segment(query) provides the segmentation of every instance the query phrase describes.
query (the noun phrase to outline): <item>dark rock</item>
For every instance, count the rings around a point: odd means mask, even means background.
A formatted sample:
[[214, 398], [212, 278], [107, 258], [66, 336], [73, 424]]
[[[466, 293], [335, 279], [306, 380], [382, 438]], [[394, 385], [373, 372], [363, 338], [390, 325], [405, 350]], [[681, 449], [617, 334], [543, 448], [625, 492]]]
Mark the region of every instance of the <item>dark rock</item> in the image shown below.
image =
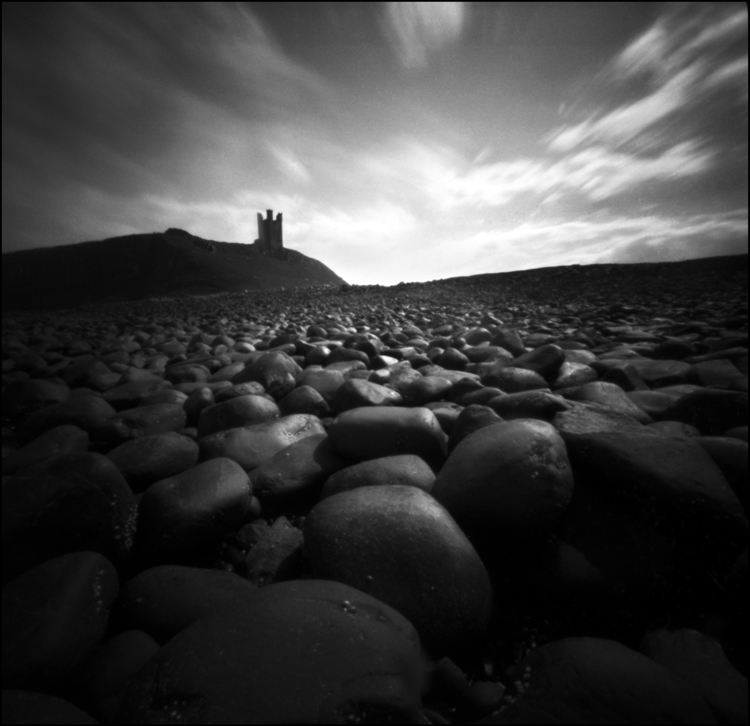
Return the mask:
[[198, 460], [199, 448], [195, 442], [188, 438], [175, 432], [168, 432], [133, 439], [111, 450], [107, 456], [123, 475], [134, 492], [141, 492], [155, 482], [165, 478], [174, 476], [195, 466]]
[[212, 459], [218, 457], [227, 457], [237, 462], [248, 472], [255, 469], [288, 446], [304, 438], [326, 433], [318, 417], [308, 414], [294, 414], [263, 423], [221, 431], [204, 437], [199, 440], [202, 459]]
[[502, 419], [509, 420], [527, 418], [538, 419], [550, 422], [557, 413], [568, 410], [572, 407], [564, 398], [546, 391], [528, 391], [508, 394], [491, 399], [486, 405], [497, 413]]
[[675, 631], [660, 630], [648, 633], [640, 646], [641, 652], [686, 682], [708, 704], [718, 724], [739, 724], [748, 722], [748, 681], [731, 666], [718, 642], [703, 633], [688, 628]]
[[254, 381], [260, 383], [268, 393], [278, 400], [291, 391], [296, 386], [296, 378], [300, 371], [299, 367], [287, 354], [278, 352], [269, 352], [262, 355], [234, 377], [231, 383], [236, 384]]
[[301, 385], [294, 389], [280, 400], [278, 404], [281, 415], [291, 415], [297, 413], [314, 415], [320, 418], [327, 416], [331, 413], [329, 405], [320, 393], [312, 387], [305, 385]]
[[452, 429], [448, 442], [448, 452], [453, 451], [460, 442], [470, 435], [483, 428], [501, 423], [503, 420], [491, 407], [473, 404], [468, 406], [461, 411]]
[[67, 386], [41, 379], [18, 381], [4, 387], [2, 397], [2, 413], [3, 419], [17, 420], [30, 414], [39, 409], [66, 401], [70, 396], [70, 390]]
[[704, 436], [712, 436], [721, 435], [730, 428], [740, 425], [746, 425], [748, 413], [748, 397], [746, 393], [740, 393], [711, 389], [702, 389], [683, 396], [665, 409], [662, 415], [663, 419], [680, 421], [697, 427]]
[[117, 446], [130, 440], [151, 435], [176, 431], [185, 427], [188, 423], [182, 404], [155, 404], [134, 408], [117, 414], [98, 426], [95, 436], [113, 446]]
[[285, 507], [311, 505], [320, 493], [323, 484], [327, 478], [350, 463], [335, 453], [327, 437], [324, 433], [306, 437], [284, 448], [252, 471], [252, 478], [254, 493], [264, 505]]
[[366, 461], [344, 468], [328, 477], [320, 495], [321, 500], [334, 494], [364, 486], [377, 486], [398, 484], [417, 487], [429, 493], [435, 481], [435, 475], [432, 470], [423, 459], [415, 455], [408, 454], [378, 458]]
[[572, 497], [573, 477], [562, 439], [551, 425], [545, 422], [530, 419], [505, 422], [484, 428], [463, 440], [452, 453], [438, 475], [432, 491], [435, 497], [470, 535], [478, 534], [486, 538], [529, 538], [545, 533], [560, 517]]
[[25, 419], [18, 432], [18, 441], [22, 446], [53, 427], [66, 424], [77, 426], [91, 435], [97, 431], [103, 423], [117, 414], [114, 408], [102, 398], [94, 395], [77, 395], [61, 403], [46, 406], [32, 413]]
[[80, 551], [53, 558], [33, 567], [3, 587], [2, 602], [2, 632], [3, 640], [2, 659], [3, 685], [10, 688], [34, 688], [45, 689], [61, 685], [75, 676], [91, 655], [106, 630], [110, 607], [118, 594], [118, 578], [116, 570], [106, 558], [97, 552]]
[[83, 669], [80, 680], [88, 702], [92, 703], [92, 713], [96, 714], [104, 723], [112, 723], [131, 678], [159, 651], [159, 644], [142, 630], [128, 630], [114, 636], [98, 647]]
[[704, 699], [682, 679], [645, 656], [615, 641], [583, 637], [562, 639], [532, 651], [515, 666], [508, 677], [515, 685], [513, 700], [504, 709], [480, 722], [487, 724], [537, 723], [663, 723], [706, 724], [717, 723]]
[[247, 395], [232, 398], [226, 401], [205, 408], [201, 411], [197, 425], [198, 437], [201, 438], [220, 431], [267, 422], [279, 418], [280, 414], [279, 407], [272, 401], [258, 395]]
[[491, 592], [489, 578], [482, 563], [473, 547], [445, 509], [428, 494], [413, 486], [388, 485], [361, 487], [329, 497], [314, 507], [304, 524], [305, 552], [317, 577], [334, 579], [357, 588], [390, 605], [408, 618], [418, 631], [422, 642], [433, 654], [460, 651], [483, 634], [489, 623]]
[[45, 560], [70, 552], [92, 550], [101, 553], [117, 566], [122, 562], [131, 548], [136, 516], [133, 494], [122, 475], [106, 457], [95, 453], [70, 453], [39, 463], [5, 481], [3, 485], [3, 579], [11, 578]]
[[[172, 714], [183, 722], [286, 723], [342, 723], [356, 719], [419, 724], [420, 692], [423, 678], [418, 636], [409, 622], [389, 606], [347, 585], [326, 581], [295, 581], [262, 587], [246, 605], [210, 614], [176, 636], [134, 678], [115, 720], [121, 723], [150, 722]], [[189, 683], [189, 698], [181, 697]]]
[[637, 609], [647, 608], [654, 617], [676, 598], [683, 602], [688, 592], [692, 597], [709, 596], [709, 591], [701, 577], [724, 566], [746, 546], [747, 522], [741, 506], [719, 469], [694, 438], [671, 438], [635, 432], [572, 434], [562, 431], [576, 480], [576, 489], [561, 536], [584, 554], [606, 579], [620, 587], [622, 599]]
[[174, 476], [152, 484], [143, 495], [138, 504], [138, 528], [135, 539], [134, 552], [140, 561], [152, 564], [191, 564], [208, 560], [215, 556], [225, 534], [240, 527], [249, 511], [252, 489], [248, 476], [236, 462], [225, 458], [215, 458]]
[[568, 410], [555, 414], [551, 422], [559, 432], [570, 434], [580, 434], [600, 432], [629, 432], [633, 431], [657, 434], [626, 413], [611, 410], [607, 407], [597, 403], [579, 402], [571, 402], [574, 406]]
[[543, 344], [528, 353], [523, 354], [513, 360], [512, 367], [529, 370], [538, 374], [546, 380], [551, 381], [555, 379], [561, 367], [565, 361], [565, 352], [558, 346], [552, 343]]
[[403, 454], [413, 454], [421, 457], [433, 467], [439, 467], [445, 458], [446, 448], [445, 436], [433, 413], [425, 408], [380, 407], [363, 407], [345, 412], [338, 416], [328, 431], [333, 448], [343, 457], [356, 460], [370, 459]]
[[78, 427], [70, 425], [62, 425], [50, 429], [31, 441], [23, 447], [4, 458], [2, 462], [2, 475], [14, 474], [25, 467], [38, 464], [46, 459], [70, 453], [88, 451], [89, 437], [87, 433]]
[[303, 535], [301, 531], [290, 524], [286, 517], [280, 516], [263, 534], [245, 557], [239, 570], [240, 574], [253, 584], [261, 587], [294, 578], [302, 570], [303, 544]]
[[161, 380], [156, 378], [152, 380], [138, 380], [118, 385], [106, 391], [103, 395], [104, 400], [111, 404], [115, 410], [120, 411], [136, 407], [146, 398], [164, 389], [165, 383]]
[[350, 379], [338, 388], [333, 399], [332, 408], [337, 414], [348, 410], [364, 406], [399, 406], [403, 401], [402, 395], [391, 388], [364, 380]]
[[748, 442], [726, 437], [714, 437], [700, 436], [695, 439], [710, 456], [722, 472], [744, 509], [747, 516], [748, 510]]
[[482, 379], [483, 383], [487, 386], [496, 387], [507, 393], [513, 393], [538, 389], [543, 389], [547, 388], [547, 382], [539, 373], [529, 370], [512, 366], [499, 368], [493, 368], [484, 375]]
[[120, 598], [125, 616], [131, 625], [146, 633], [159, 643], [164, 643], [186, 628], [212, 612], [235, 605], [240, 607], [254, 595], [256, 588], [244, 578], [225, 571], [175, 565], [162, 565], [147, 569], [129, 580], [123, 588]]
[[630, 416], [640, 423], [645, 424], [651, 423], [653, 419], [631, 400], [619, 386], [605, 381], [595, 381], [570, 389], [560, 391], [566, 399], [600, 404], [612, 411]]
[[80, 708], [61, 698], [44, 693], [20, 690], [4, 689], [2, 693], [2, 724], [95, 724], [100, 723]]

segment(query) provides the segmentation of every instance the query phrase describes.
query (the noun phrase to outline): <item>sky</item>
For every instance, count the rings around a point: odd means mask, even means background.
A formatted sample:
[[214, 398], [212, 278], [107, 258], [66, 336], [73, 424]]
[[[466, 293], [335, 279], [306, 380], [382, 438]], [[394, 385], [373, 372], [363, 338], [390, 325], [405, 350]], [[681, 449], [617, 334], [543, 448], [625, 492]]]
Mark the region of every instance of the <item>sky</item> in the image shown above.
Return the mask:
[[217, 241], [252, 243], [257, 237], [257, 212], [283, 212], [285, 246], [320, 260], [351, 284], [388, 284], [561, 265], [672, 260], [748, 252], [748, 11], [745, 3], [552, 2], [116, 3], [2, 3], [2, 252], [178, 228]]

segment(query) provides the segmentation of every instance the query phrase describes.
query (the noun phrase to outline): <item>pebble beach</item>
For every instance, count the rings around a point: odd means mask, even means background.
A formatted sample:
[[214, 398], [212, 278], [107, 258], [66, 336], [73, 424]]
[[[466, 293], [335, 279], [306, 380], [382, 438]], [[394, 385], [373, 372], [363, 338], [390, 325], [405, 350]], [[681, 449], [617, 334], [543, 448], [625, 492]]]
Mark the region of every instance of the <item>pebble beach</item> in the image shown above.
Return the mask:
[[3, 723], [747, 723], [747, 255], [677, 263], [561, 267], [383, 287], [340, 285], [98, 303], [62, 310], [3, 314]]

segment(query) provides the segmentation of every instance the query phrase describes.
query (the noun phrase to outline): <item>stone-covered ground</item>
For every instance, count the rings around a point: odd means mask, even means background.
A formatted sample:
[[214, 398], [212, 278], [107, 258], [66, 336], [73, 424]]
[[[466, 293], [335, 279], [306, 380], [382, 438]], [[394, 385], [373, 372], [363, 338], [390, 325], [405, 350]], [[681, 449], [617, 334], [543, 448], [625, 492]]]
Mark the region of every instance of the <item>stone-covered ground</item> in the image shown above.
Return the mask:
[[383, 288], [349, 286], [159, 299], [3, 317], [3, 723], [747, 723], [747, 257], [674, 264], [554, 268]]

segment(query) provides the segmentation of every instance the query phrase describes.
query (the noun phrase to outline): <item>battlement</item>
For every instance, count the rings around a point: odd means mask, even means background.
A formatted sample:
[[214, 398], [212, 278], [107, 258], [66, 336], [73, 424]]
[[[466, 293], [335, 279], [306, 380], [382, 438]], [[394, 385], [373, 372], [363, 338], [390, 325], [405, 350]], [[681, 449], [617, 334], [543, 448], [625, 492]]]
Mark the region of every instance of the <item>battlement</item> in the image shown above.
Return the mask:
[[261, 252], [267, 252], [274, 256], [281, 257], [283, 248], [282, 219], [282, 213], [277, 213], [275, 221], [273, 217], [273, 210], [266, 210], [266, 218], [264, 219], [261, 213], [257, 213], [258, 227], [258, 238], [257, 242]]

